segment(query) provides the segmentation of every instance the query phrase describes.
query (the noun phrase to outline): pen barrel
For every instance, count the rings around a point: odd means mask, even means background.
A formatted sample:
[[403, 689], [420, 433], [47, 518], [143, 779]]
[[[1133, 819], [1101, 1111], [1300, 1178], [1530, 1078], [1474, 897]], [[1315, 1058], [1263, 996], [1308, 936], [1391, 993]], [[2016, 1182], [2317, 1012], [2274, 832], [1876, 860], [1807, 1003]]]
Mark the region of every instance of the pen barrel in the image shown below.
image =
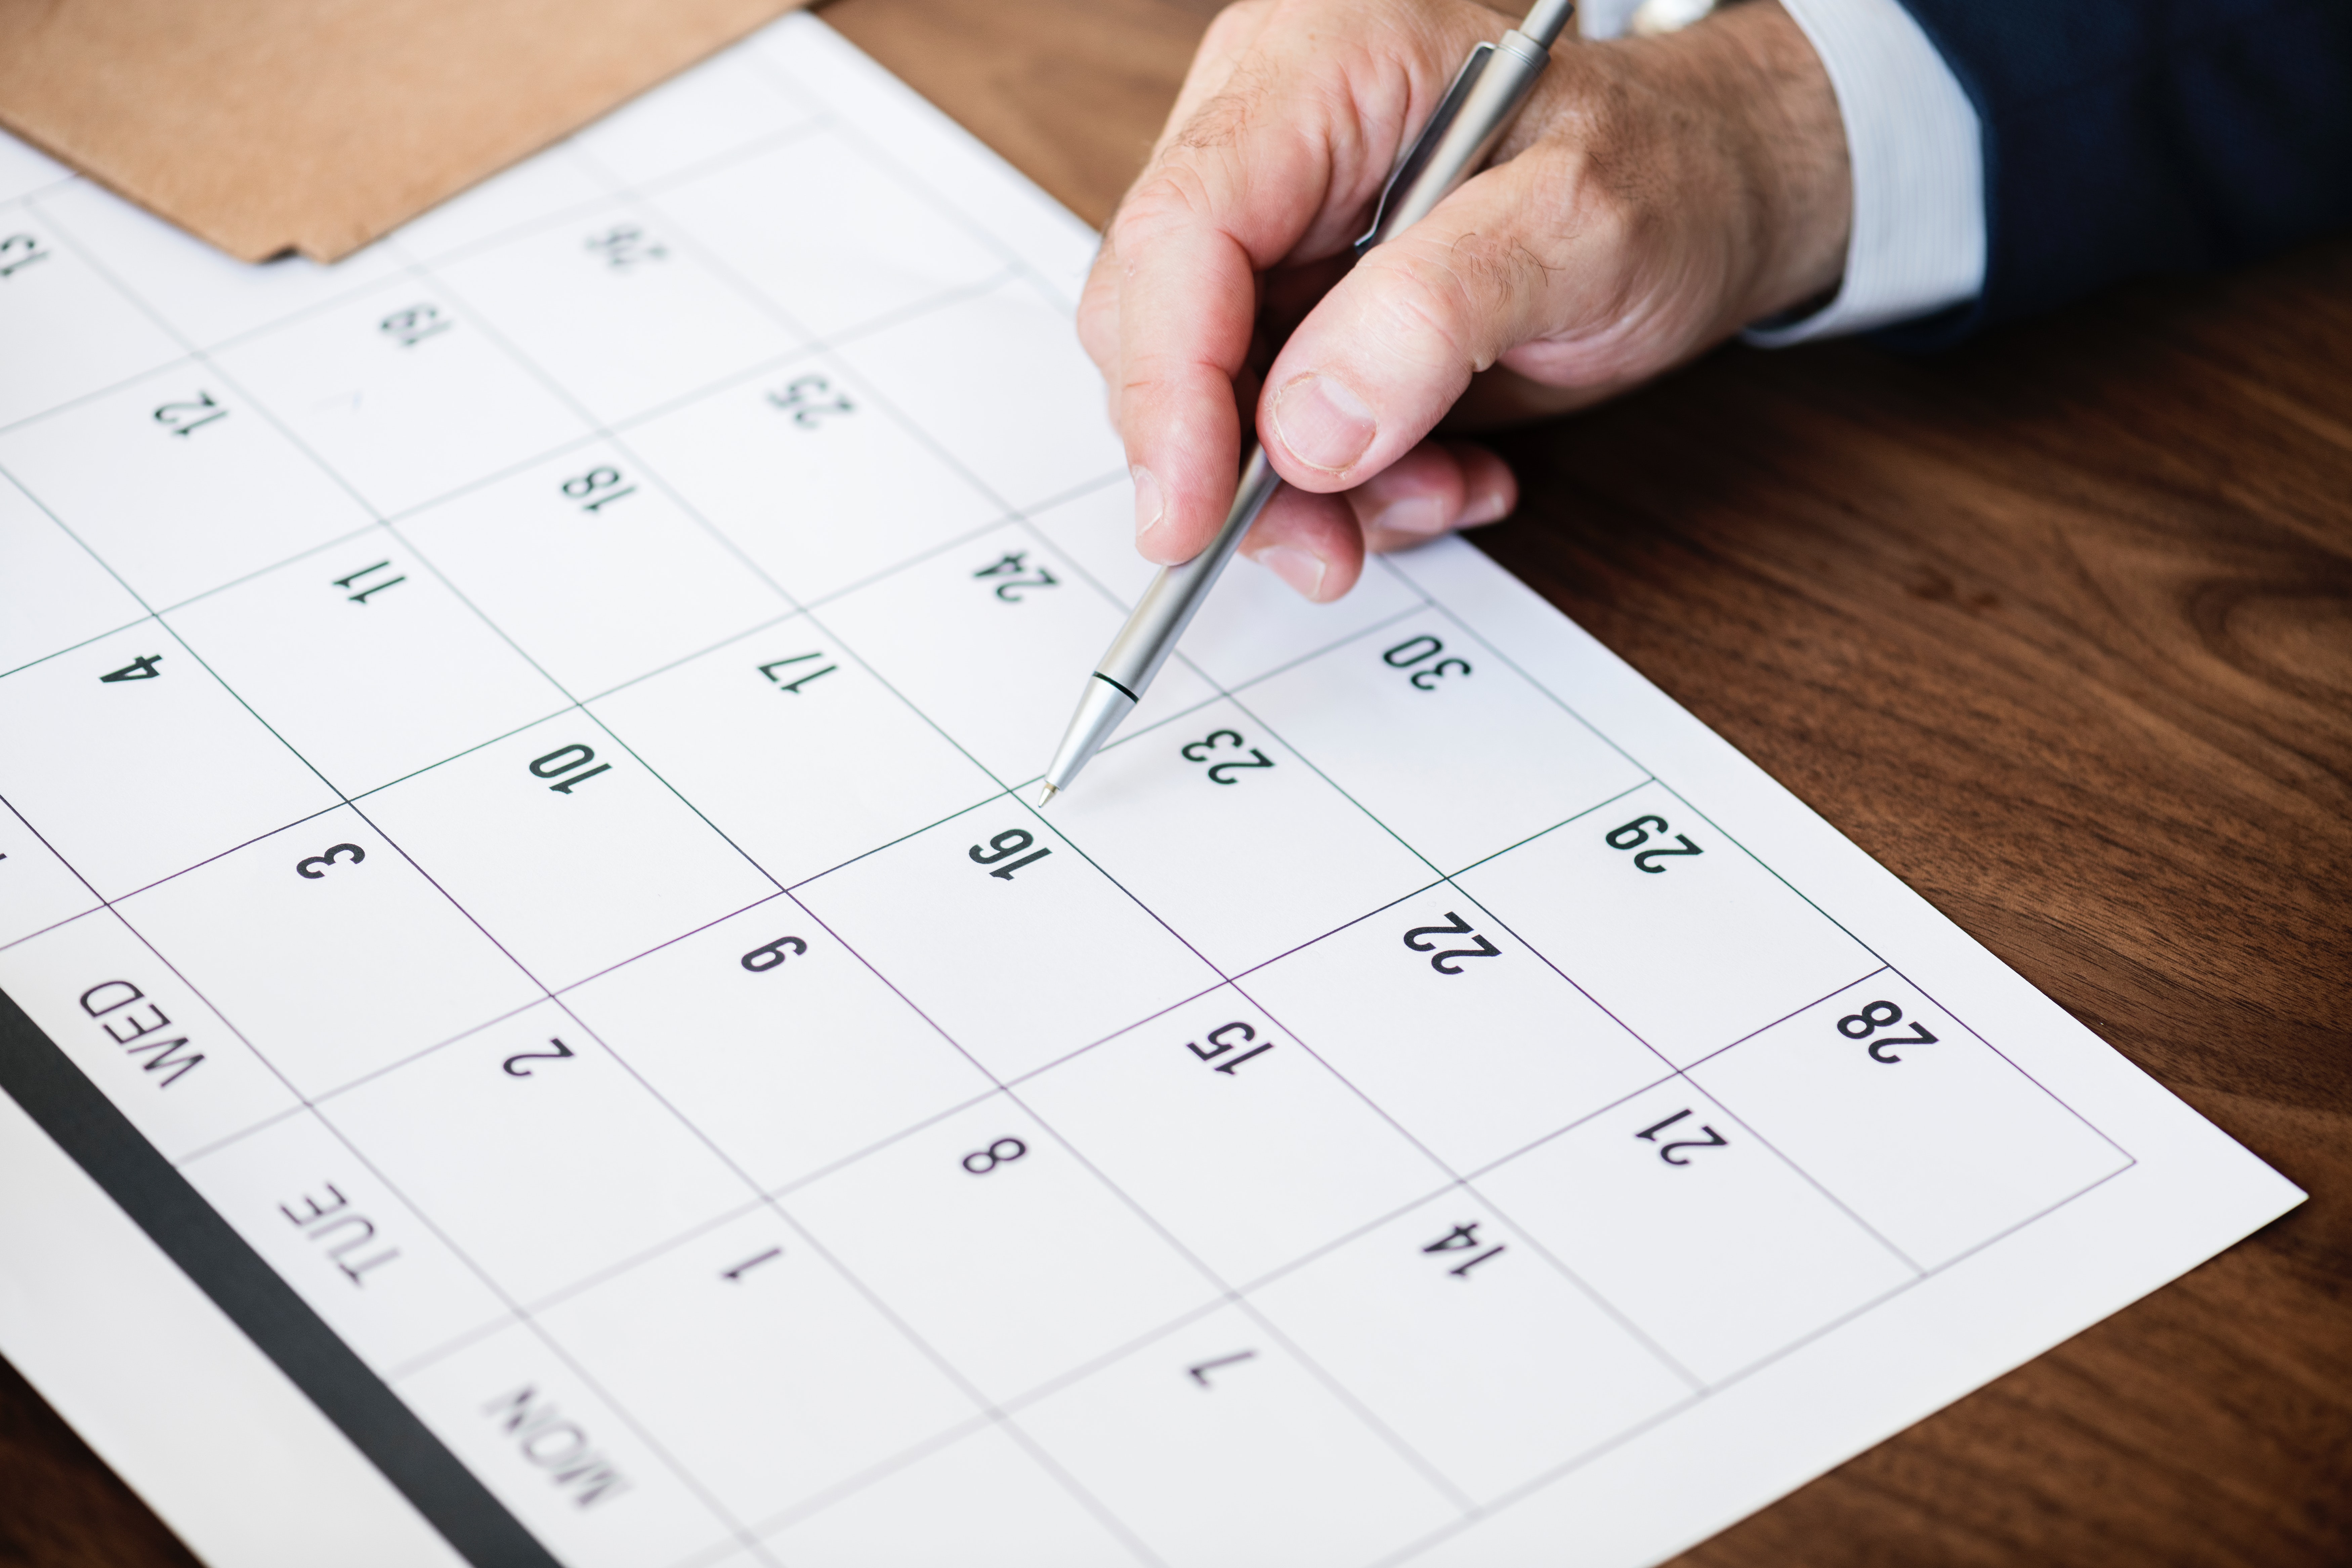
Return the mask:
[[1209, 545], [1186, 563], [1162, 568], [1147, 589], [1128, 621], [1096, 668], [1097, 673], [1139, 698], [1160, 669], [1257, 517], [1282, 482], [1261, 447], [1253, 443], [1229, 516]]
[[1371, 226], [1353, 245], [1359, 257], [1418, 222], [1482, 166], [1510, 125], [1549, 60], [1546, 46], [1514, 28], [1497, 45], [1481, 45], [1466, 61], [1435, 113], [1392, 174]]

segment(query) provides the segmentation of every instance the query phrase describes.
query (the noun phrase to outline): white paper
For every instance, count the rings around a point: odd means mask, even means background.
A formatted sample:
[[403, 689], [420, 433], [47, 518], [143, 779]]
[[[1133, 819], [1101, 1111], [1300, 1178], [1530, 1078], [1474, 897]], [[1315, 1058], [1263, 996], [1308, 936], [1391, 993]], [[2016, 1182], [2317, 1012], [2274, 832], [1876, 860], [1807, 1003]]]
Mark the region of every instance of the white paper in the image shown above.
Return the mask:
[[[1621, 662], [1459, 541], [1377, 563], [1341, 605], [1314, 609], [1237, 564], [1133, 722], [1046, 816], [1024, 803], [1085, 672], [1142, 585], [1119, 452], [1068, 322], [1093, 237], [817, 21], [798, 16], [339, 268], [229, 268], [90, 184], [54, 178], [0, 207], [0, 984], [504, 1504], [567, 1564], [655, 1565], [1643, 1563], [1666, 1557], [2172, 1278], [2298, 1201], [2296, 1192], [2097, 1040]], [[0, 1324], [68, 1413], [95, 1408], [107, 1345], [58, 1313]]]

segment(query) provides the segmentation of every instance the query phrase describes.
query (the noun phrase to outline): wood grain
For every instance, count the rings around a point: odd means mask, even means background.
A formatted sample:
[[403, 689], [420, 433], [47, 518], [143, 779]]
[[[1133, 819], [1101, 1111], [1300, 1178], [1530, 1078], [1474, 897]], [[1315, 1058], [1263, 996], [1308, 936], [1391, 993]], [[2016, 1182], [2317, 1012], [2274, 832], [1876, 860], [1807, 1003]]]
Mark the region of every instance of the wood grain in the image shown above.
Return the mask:
[[[2311, 1202], [2224, 1256], [1686, 1554], [1685, 1568], [2021, 1568], [2025, 1565], [2313, 1568], [2352, 1562], [2352, 243], [2329, 242], [2232, 276], [2136, 288], [1932, 359], [1904, 360], [1851, 342], [1768, 354], [1732, 349], [1609, 409], [1507, 437], [1527, 501], [1479, 542], [2102, 1036], [2312, 1194]], [[1175, 0], [839, 0], [826, 17], [1091, 221], [1107, 216], [1154, 135], [1211, 5]], [[20, 1383], [0, 1381], [0, 1563], [183, 1568], [190, 1560]]]

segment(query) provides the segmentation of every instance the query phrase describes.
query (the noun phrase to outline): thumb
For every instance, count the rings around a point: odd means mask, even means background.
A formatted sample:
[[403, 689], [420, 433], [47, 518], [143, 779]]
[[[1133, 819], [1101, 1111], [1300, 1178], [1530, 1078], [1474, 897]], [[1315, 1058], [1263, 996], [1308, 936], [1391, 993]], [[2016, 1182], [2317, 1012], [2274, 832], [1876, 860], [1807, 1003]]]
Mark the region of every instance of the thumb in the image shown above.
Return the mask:
[[1358, 486], [1413, 448], [1436, 425], [1480, 370], [1540, 331], [1552, 280], [1528, 227], [1528, 215], [1538, 210], [1535, 168], [1541, 156], [1526, 153], [1470, 181], [1405, 233], [1374, 250], [1320, 300], [1276, 357], [1259, 399], [1257, 426], [1274, 465], [1290, 485], [1328, 493]]

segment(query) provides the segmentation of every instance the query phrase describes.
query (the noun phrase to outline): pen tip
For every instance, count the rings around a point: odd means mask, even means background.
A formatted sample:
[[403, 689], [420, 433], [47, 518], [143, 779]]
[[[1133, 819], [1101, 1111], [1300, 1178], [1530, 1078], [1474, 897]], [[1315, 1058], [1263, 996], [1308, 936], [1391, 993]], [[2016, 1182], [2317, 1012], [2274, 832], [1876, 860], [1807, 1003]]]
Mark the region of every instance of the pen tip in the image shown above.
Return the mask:
[[1040, 811], [1049, 804], [1059, 792], [1056, 786], [1048, 782], [1044, 784], [1044, 793], [1038, 804]]

